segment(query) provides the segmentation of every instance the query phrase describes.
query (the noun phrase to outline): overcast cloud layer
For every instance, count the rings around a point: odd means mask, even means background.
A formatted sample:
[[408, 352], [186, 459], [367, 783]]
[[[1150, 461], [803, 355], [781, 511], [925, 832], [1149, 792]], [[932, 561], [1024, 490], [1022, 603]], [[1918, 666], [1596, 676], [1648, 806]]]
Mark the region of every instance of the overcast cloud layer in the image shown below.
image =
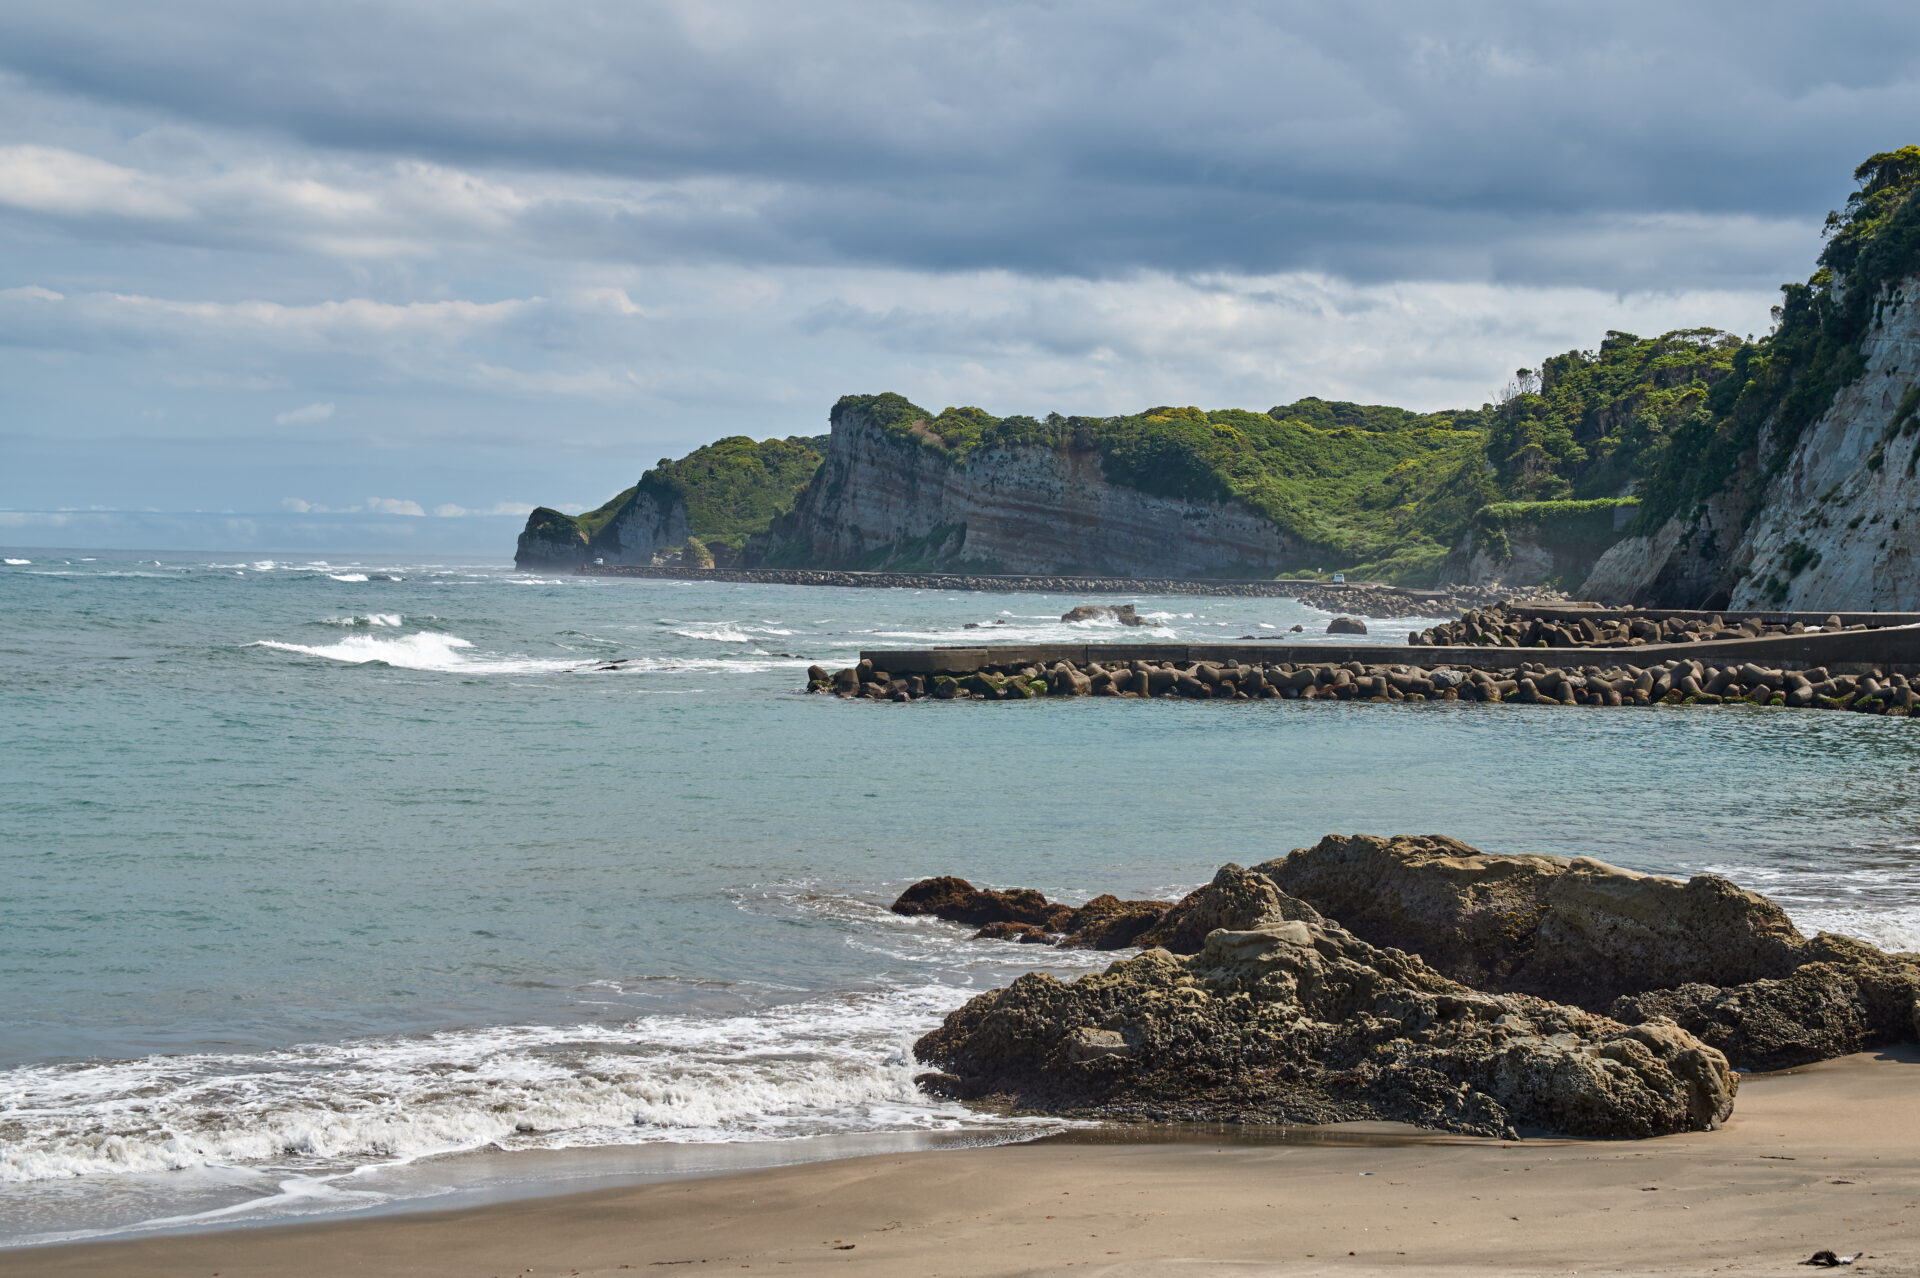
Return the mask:
[[1435, 408], [1482, 403], [1519, 366], [1623, 328], [1644, 332], [1697, 324], [1761, 331], [1777, 284], [1809, 273], [1823, 217], [1864, 155], [1920, 139], [1920, 15], [1907, 5], [1851, 5], [1847, 16], [1787, 5], [1389, 5], [462, 3], [13, 3], [0, 9], [0, 414], [0, 543], [44, 544], [108, 526], [123, 543], [164, 545], [184, 524], [26, 515], [61, 508], [275, 512], [312, 518], [227, 527], [389, 528], [398, 520], [465, 521], [476, 549], [498, 549], [501, 521], [530, 504], [595, 505], [653, 461], [724, 434], [818, 433], [839, 394], [894, 388], [929, 406], [974, 402], [997, 412], [1118, 412], [1164, 402], [1263, 408], [1308, 394]]

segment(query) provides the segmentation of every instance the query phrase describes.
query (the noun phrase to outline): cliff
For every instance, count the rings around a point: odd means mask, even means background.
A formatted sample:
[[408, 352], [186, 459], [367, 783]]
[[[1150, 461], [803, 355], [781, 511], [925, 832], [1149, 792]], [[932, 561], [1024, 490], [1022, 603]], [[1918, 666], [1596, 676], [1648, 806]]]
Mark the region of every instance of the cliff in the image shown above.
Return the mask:
[[753, 440], [736, 435], [703, 446], [678, 461], [663, 459], [634, 485], [600, 507], [573, 517], [543, 506], [532, 513], [519, 539], [515, 562], [521, 570], [570, 570], [595, 559], [612, 564], [648, 564], [657, 562], [736, 563], [747, 538], [768, 528], [775, 516], [791, 507], [796, 493], [820, 465], [819, 438]]
[[1009, 572], [1103, 572], [1139, 576], [1197, 576], [1229, 569], [1264, 576], [1298, 560], [1308, 545], [1239, 502], [1154, 495], [1109, 482], [1096, 449], [1008, 443], [981, 448], [957, 463], [943, 453], [883, 428], [867, 405], [852, 397], [835, 406], [826, 461], [789, 514], [752, 548], [761, 562], [850, 567], [960, 567]]
[[1600, 556], [1619, 541], [1639, 506], [1635, 498], [1606, 498], [1584, 501], [1499, 502], [1481, 508], [1443, 566], [1439, 585], [1485, 586], [1497, 583], [1510, 588], [1548, 586], [1558, 589], [1575, 589], [1586, 579]]
[[1634, 534], [1603, 554], [1579, 593], [1608, 602], [1689, 607], [1920, 610], [1920, 479], [1920, 309], [1912, 305], [1920, 286], [1920, 147], [1873, 156], [1854, 172], [1860, 188], [1828, 222], [1829, 240], [1808, 283], [1786, 286], [1773, 335], [1736, 353], [1731, 380], [1715, 389], [1712, 417], [1678, 439], [1641, 485], [1648, 501]]
[[744, 566], [1081, 573], [1189, 578], [1341, 569], [1402, 584], [1552, 585], [1605, 601], [1652, 606], [1920, 610], [1920, 306], [1920, 147], [1875, 155], [1854, 171], [1859, 188], [1831, 218], [1817, 271], [1805, 284], [1786, 285], [1773, 332], [1757, 342], [1701, 327], [1646, 338], [1610, 331], [1596, 349], [1567, 351], [1517, 374], [1496, 403], [1436, 414], [1308, 398], [1263, 412], [1165, 407], [1114, 417], [998, 417], [972, 406], [930, 412], [893, 393], [842, 398], [826, 440], [724, 441], [657, 468], [609, 505], [574, 518], [543, 508], [530, 519], [519, 550], [522, 566], [646, 562], [679, 555]]
[[[750, 561], [778, 565], [1102, 573], [1135, 576], [1270, 575], [1293, 568], [1350, 564], [1395, 546], [1380, 535], [1382, 510], [1425, 502], [1478, 453], [1479, 436], [1442, 416], [1311, 400], [1261, 413], [1169, 407], [1117, 418], [996, 418], [974, 407], [931, 413], [894, 394], [844, 397], [833, 409], [826, 461], [793, 508], [747, 548]], [[1436, 564], [1445, 545], [1411, 527], [1398, 537], [1402, 547], [1420, 538], [1417, 554]]]

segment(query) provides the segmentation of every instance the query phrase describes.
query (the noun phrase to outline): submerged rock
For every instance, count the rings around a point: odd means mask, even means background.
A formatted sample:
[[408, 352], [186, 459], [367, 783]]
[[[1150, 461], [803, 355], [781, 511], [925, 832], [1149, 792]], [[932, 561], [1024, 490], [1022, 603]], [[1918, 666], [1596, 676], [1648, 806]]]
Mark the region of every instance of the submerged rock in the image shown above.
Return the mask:
[[919, 1058], [944, 1072], [923, 1079], [931, 1091], [1057, 1113], [1164, 1120], [1284, 1123], [1390, 1120], [1478, 1135], [1512, 1137], [1524, 1128], [1584, 1137], [1638, 1137], [1713, 1128], [1730, 1114], [1737, 1081], [1724, 1056], [1666, 1021], [1636, 1027], [1527, 996], [1481, 994], [1444, 977], [1412, 955], [1375, 947], [1332, 924], [1277, 919], [1248, 930], [1215, 929], [1191, 957], [1153, 949], [1068, 984], [1038, 972], [971, 1000], [915, 1046]]
[[892, 905], [892, 912], [908, 916], [931, 915], [950, 921], [976, 925], [1003, 923], [1048, 924], [1058, 915], [1071, 910], [1048, 901], [1043, 894], [1031, 889], [996, 890], [975, 888], [964, 879], [944, 876], [923, 880], [910, 886]]
[[930, 915], [955, 922], [980, 926], [975, 939], [1018, 940], [1101, 950], [1128, 948], [1170, 908], [1170, 902], [1153, 900], [1124, 901], [1106, 893], [1077, 908], [1051, 901], [1035, 889], [979, 890], [963, 879], [944, 876], [922, 880], [908, 887], [891, 906], [892, 912], [909, 916]]
[[1060, 618], [1065, 623], [1110, 619], [1126, 626], [1144, 626], [1148, 622], [1137, 614], [1136, 606], [1132, 604], [1117, 605], [1081, 605], [1073, 607]]

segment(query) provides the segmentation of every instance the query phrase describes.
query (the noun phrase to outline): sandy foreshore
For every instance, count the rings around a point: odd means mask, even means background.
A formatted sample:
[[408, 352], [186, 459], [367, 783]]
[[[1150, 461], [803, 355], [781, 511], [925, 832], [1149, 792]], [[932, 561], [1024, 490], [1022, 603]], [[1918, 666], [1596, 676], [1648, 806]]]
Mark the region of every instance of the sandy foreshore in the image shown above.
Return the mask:
[[1258, 1143], [1059, 1143], [869, 1157], [459, 1210], [0, 1252], [0, 1273], [141, 1278], [370, 1275], [595, 1275], [732, 1270], [897, 1275], [1386, 1273], [1624, 1274], [1791, 1273], [1817, 1249], [1866, 1253], [1852, 1274], [1920, 1274], [1920, 1051], [1898, 1048], [1745, 1079], [1733, 1121], [1723, 1131], [1637, 1142], [1467, 1141], [1350, 1146]]

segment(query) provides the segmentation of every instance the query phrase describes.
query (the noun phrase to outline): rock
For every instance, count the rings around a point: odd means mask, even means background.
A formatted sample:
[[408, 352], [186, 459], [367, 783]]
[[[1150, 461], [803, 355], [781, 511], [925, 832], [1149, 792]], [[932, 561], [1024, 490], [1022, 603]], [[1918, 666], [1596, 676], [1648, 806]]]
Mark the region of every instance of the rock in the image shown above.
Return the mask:
[[1009, 921], [996, 921], [981, 927], [974, 935], [975, 939], [1009, 940], [1032, 944], [1053, 945], [1057, 939], [1054, 934], [1035, 924]]
[[1134, 604], [1112, 605], [1082, 605], [1073, 607], [1060, 618], [1064, 622], [1081, 622], [1095, 620], [1111, 619], [1124, 626], [1142, 626], [1148, 623], [1138, 615]]
[[909, 887], [890, 907], [894, 913], [910, 916], [930, 915], [955, 922], [977, 925], [1006, 922], [1045, 925], [1063, 908], [1047, 901], [1043, 894], [1030, 888], [1002, 891], [977, 889], [965, 880], [949, 876], [923, 880]]
[[1665, 1016], [1722, 1052], [1739, 1068], [1767, 1069], [1843, 1055], [1876, 1045], [1920, 1040], [1920, 955], [1884, 953], [1852, 938], [1825, 933], [1805, 939], [1776, 904], [1714, 875], [1679, 880], [1639, 875], [1584, 858], [1486, 854], [1447, 837], [1329, 836], [1318, 845], [1254, 867], [1284, 894], [1295, 895], [1372, 943], [1414, 951], [1444, 974], [1482, 990], [1527, 993], [1638, 1023]]
[[588, 539], [573, 517], [548, 507], [536, 507], [530, 514], [517, 543], [515, 566], [519, 571], [530, 571], [577, 568], [587, 561]]
[[1067, 935], [1063, 947], [1102, 950], [1120, 949], [1139, 944], [1141, 935], [1160, 921], [1169, 908], [1169, 902], [1148, 900], [1123, 901], [1109, 894], [1102, 894], [1075, 911], [1062, 929]]
[[1244, 931], [1272, 922], [1296, 920], [1317, 923], [1325, 922], [1310, 905], [1281, 893], [1270, 879], [1230, 863], [1219, 870], [1209, 884], [1189, 894], [1158, 919], [1152, 928], [1137, 937], [1141, 947], [1161, 947], [1177, 954], [1197, 954], [1211, 932], [1221, 929]]
[[1920, 970], [1909, 955], [1888, 955], [1851, 938], [1824, 934], [1807, 943], [1805, 952], [1815, 956], [1783, 978], [1758, 980], [1726, 988], [1697, 983], [1621, 997], [1614, 1002], [1608, 1014], [1629, 1024], [1664, 1016], [1722, 1052], [1740, 1068], [1770, 1070], [1851, 1054], [1879, 1044], [1920, 1039]]
[[1701, 875], [1685, 881], [1636, 874], [1585, 858], [1488, 854], [1445, 836], [1329, 836], [1315, 846], [1254, 867], [1287, 894], [1298, 897], [1375, 944], [1415, 951], [1441, 971], [1479, 989], [1521, 992], [1597, 1010], [1623, 995], [1693, 983], [1728, 985], [1790, 973], [1805, 942], [1780, 907], [1717, 876]]
[[1289, 628], [1289, 633], [1301, 633], [1304, 631], [1304, 627], [1298, 623]]
[[1170, 908], [1170, 902], [1151, 900], [1121, 900], [1109, 894], [1098, 896], [1077, 908], [1053, 902], [1034, 889], [979, 890], [963, 879], [945, 876], [918, 881], [903, 892], [890, 909], [906, 916], [931, 916], [979, 927], [975, 939], [995, 939], [1064, 945], [1068, 947], [1109, 950], [1129, 947]]
[[1339, 616], [1332, 619], [1327, 625], [1326, 634], [1347, 634], [1364, 635], [1368, 633], [1365, 622], [1357, 618], [1345, 616]]
[[1156, 948], [1068, 984], [1038, 972], [971, 1000], [915, 1045], [918, 1058], [944, 1072], [934, 1085], [947, 1095], [1075, 1116], [1216, 1122], [1307, 1123], [1384, 1120], [1509, 1139], [1522, 1127], [1578, 1137], [1640, 1137], [1713, 1128], [1729, 1115], [1738, 1081], [1723, 1056], [1667, 1022], [1634, 1027], [1527, 996], [1479, 994], [1448, 979], [1411, 955], [1375, 947], [1331, 924], [1277, 920], [1250, 930], [1214, 930], [1196, 955], [1180, 957]]

